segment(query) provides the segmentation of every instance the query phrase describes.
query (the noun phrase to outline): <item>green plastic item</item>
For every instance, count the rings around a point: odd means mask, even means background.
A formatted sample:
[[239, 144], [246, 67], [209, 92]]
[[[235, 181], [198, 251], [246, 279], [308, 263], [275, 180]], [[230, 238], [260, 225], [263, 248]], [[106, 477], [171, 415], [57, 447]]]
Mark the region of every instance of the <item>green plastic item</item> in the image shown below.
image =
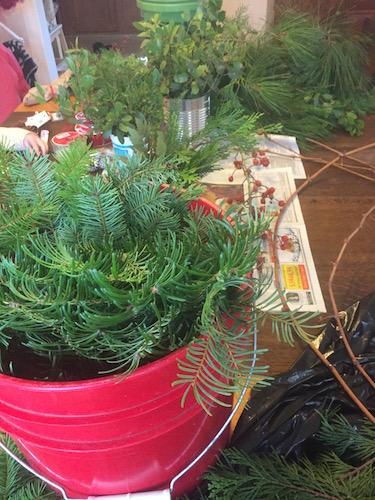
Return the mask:
[[189, 12], [192, 17], [195, 14], [196, 10], [200, 3], [200, 0], [156, 0], [158, 1], [150, 0], [137, 0], [137, 5], [141, 12], [141, 15], [144, 20], [148, 20], [159, 12], [161, 21], [166, 22], [172, 21], [180, 23], [184, 21], [182, 17], [182, 13]]

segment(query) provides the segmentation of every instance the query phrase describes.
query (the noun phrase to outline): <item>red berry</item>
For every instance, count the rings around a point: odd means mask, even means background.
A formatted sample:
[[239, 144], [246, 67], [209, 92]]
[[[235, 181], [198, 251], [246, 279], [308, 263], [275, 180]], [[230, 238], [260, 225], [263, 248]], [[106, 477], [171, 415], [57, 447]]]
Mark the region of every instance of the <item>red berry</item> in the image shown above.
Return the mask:
[[275, 187], [271, 187], [267, 190], [271, 193], [274, 193], [275, 191]]
[[253, 159], [253, 164], [255, 165], [259, 164], [259, 160], [256, 158]]
[[261, 182], [260, 180], [255, 180], [255, 185], [259, 187], [263, 184]]
[[255, 151], [252, 152], [252, 157], [257, 157], [257, 152]]
[[281, 240], [285, 242], [288, 242], [289, 241], [289, 237], [287, 235], [283, 235], [282, 237], [281, 235]]
[[268, 237], [267, 233], [263, 233], [262, 236], [261, 236], [263, 240], [267, 240], [268, 238]]
[[226, 200], [229, 205], [233, 204], [233, 199], [231, 198], [227, 198], [227, 200]]
[[258, 190], [258, 186], [254, 184], [252, 188], [252, 192], [253, 190], [254, 192]]
[[280, 200], [278, 203], [279, 206], [281, 207], [285, 206], [285, 201], [284, 200]]
[[259, 153], [260, 156], [264, 156], [265, 155], [265, 151], [264, 150], [260, 150]]
[[235, 195], [235, 200], [238, 202], [243, 202], [244, 200], [244, 195], [242, 194], [239, 194]]
[[232, 175], [230, 176], [229, 176], [228, 180], [229, 182], [233, 182], [234, 178]]
[[266, 167], [269, 165], [269, 161], [268, 158], [264, 157], [261, 160], [261, 164]]

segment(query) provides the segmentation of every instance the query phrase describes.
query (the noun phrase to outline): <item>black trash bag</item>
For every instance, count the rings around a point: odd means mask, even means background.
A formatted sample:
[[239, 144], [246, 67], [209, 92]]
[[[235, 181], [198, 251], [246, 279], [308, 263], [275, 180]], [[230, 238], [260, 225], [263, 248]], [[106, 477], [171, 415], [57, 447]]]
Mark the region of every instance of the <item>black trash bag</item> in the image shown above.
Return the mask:
[[[330, 370], [308, 346], [289, 371], [276, 377], [268, 387], [252, 394], [249, 405], [242, 413], [229, 446], [248, 452], [265, 453], [275, 450], [278, 454], [298, 461], [302, 455], [308, 453], [309, 438], [318, 431], [321, 425], [321, 415], [331, 407], [338, 409], [351, 423], [359, 425], [364, 416], [336, 379]], [[342, 325], [354, 354], [371, 378], [375, 380], [375, 292], [357, 302], [340, 314]], [[345, 348], [335, 319], [332, 318], [314, 343], [337, 370], [354, 393], [370, 412], [375, 411], [375, 391], [353, 364]]]
[[[228, 447], [240, 449], [248, 453], [268, 453], [275, 450], [279, 455], [298, 461], [304, 455], [314, 454], [315, 450], [311, 448], [311, 438], [321, 427], [322, 415], [329, 409], [335, 409], [344, 415], [351, 424], [359, 426], [364, 415], [350, 398], [328, 368], [308, 346], [302, 354], [289, 370], [275, 377], [269, 386], [257, 392], [252, 393], [249, 404], [244, 410], [238, 422]], [[342, 325], [354, 354], [371, 378], [375, 379], [375, 292], [357, 302], [340, 314]], [[370, 412], [375, 412], [375, 391], [354, 366], [346, 350], [335, 321], [332, 317], [314, 343], [337, 370], [351, 389]], [[188, 496], [189, 500], [202, 500], [208, 492], [206, 480], [197, 489]]]

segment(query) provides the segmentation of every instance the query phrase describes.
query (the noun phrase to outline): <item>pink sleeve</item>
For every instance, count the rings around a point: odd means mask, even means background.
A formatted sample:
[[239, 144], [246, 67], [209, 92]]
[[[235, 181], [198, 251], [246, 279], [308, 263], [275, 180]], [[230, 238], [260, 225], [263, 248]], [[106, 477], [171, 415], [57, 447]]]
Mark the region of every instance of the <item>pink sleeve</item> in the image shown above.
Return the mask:
[[21, 68], [13, 54], [10, 50], [1, 44], [0, 45], [0, 124], [7, 118], [22, 101], [29, 89], [29, 86], [24, 78]]

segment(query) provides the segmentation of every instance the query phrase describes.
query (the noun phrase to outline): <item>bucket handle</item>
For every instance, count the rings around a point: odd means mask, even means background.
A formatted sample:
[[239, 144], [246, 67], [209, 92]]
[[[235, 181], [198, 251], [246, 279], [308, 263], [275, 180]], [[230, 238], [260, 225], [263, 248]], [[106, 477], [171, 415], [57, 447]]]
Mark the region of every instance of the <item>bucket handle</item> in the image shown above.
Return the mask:
[[14, 453], [0, 440], [0, 448], [19, 464], [35, 476], [50, 486], [54, 489], [59, 491], [64, 499], [65, 500], [171, 500], [171, 492], [169, 488], [164, 490], [145, 492], [130, 493], [117, 495], [95, 496], [90, 496], [84, 499], [69, 499], [66, 495], [65, 491], [62, 487], [51, 480], [38, 473], [38, 472]]

